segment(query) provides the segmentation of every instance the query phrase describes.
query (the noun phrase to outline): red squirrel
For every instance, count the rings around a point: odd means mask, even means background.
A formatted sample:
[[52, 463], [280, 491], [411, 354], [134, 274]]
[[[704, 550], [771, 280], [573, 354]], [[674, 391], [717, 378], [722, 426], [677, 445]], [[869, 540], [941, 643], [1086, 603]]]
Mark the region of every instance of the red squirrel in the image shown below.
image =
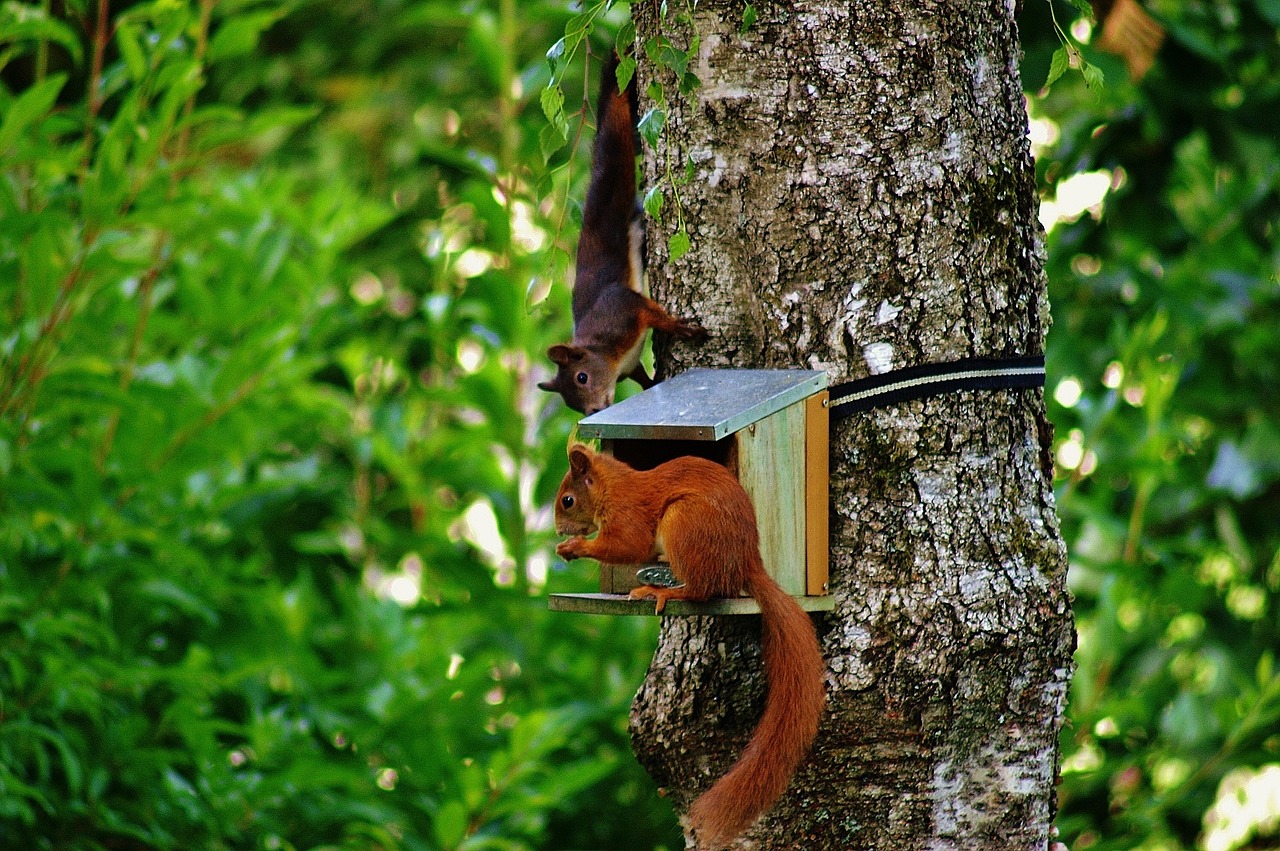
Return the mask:
[[572, 343], [552, 345], [547, 354], [558, 367], [554, 379], [539, 383], [540, 389], [560, 393], [569, 407], [583, 413], [592, 414], [612, 404], [617, 382], [628, 376], [646, 389], [654, 383], [639, 361], [647, 328], [656, 328], [680, 338], [702, 340], [707, 334], [698, 323], [675, 317], [643, 293], [643, 225], [637, 203], [636, 164], [637, 145], [636, 122], [637, 103], [636, 82], [633, 74], [625, 92], [619, 91], [616, 73], [619, 58], [614, 54], [604, 63], [591, 174], [578, 244], [572, 306], [574, 333]]
[[[652, 561], [662, 548], [680, 587], [641, 586], [630, 592], [633, 599], [654, 598], [659, 613], [669, 600], [704, 601], [713, 597], [732, 597], [744, 590], [758, 600], [762, 616], [762, 658], [770, 690], [763, 715], [749, 743], [734, 766], [691, 805], [687, 820], [702, 848], [722, 848], [750, 827], [781, 795], [814, 739], [825, 704], [824, 663], [810, 617], [765, 572], [759, 548], [759, 535], [751, 500], [737, 479], [721, 465], [699, 457], [680, 457], [641, 472], [614, 458], [576, 443], [569, 450], [570, 467], [556, 495], [555, 522], [557, 534], [574, 536], [559, 544], [556, 553], [567, 559], [587, 557], [618, 565]], [[597, 531], [595, 539], [583, 537]]]

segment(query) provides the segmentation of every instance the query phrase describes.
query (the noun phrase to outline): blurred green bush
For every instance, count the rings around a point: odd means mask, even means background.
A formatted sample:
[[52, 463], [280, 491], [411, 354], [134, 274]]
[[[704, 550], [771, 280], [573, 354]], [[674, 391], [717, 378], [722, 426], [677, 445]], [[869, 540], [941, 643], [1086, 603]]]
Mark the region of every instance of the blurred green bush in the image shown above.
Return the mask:
[[569, 329], [564, 277], [581, 174], [564, 150], [548, 165], [540, 154], [542, 54], [570, 15], [560, 4], [237, 2], [71, 3], [0, 6], [0, 354], [0, 844], [7, 848], [653, 848], [679, 840], [672, 815], [629, 754], [624, 724], [655, 628], [643, 620], [551, 617], [544, 609], [547, 586], [590, 583], [586, 568], [567, 578], [549, 563], [547, 493], [557, 484], [570, 417], [529, 388], [531, 361]]
[[[1135, 82], [1119, 58], [1094, 48], [1099, 34], [1081, 19], [1072, 28], [1089, 42], [1085, 55], [1105, 71], [1106, 86], [1089, 92], [1078, 74], [1067, 74], [1046, 93], [1033, 92], [1046, 75], [1053, 42], [1045, 4], [1029, 2], [1021, 24], [1026, 52], [1024, 71], [1045, 208], [1050, 298], [1054, 320], [1048, 343], [1050, 415], [1057, 428], [1058, 504], [1068, 545], [1079, 640], [1064, 749], [1060, 826], [1071, 849], [1268, 849], [1280, 841], [1280, 678], [1275, 657], [1280, 645], [1280, 396], [1280, 144], [1275, 116], [1280, 115], [1280, 6], [1273, 2], [1152, 3], [1144, 5], [1165, 36], [1150, 72]], [[1138, 46], [1131, 29], [1120, 45]], [[1240, 778], [1262, 778], [1245, 791]]]

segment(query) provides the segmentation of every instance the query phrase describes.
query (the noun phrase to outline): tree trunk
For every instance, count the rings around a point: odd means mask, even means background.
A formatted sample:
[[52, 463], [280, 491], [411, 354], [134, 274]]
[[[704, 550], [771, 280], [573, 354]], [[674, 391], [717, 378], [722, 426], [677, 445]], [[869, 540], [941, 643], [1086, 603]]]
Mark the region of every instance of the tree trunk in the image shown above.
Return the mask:
[[[667, 239], [676, 227], [670, 192], [661, 225], [650, 224], [649, 280], [656, 298], [677, 314], [700, 318], [712, 337], [704, 346], [658, 344], [661, 375], [699, 366], [822, 368], [837, 382], [895, 369], [968, 357], [1042, 353], [1048, 314], [1012, 2], [758, 3], [759, 20], [741, 35], [742, 3], [704, 0], [693, 15], [701, 46], [689, 65], [703, 86], [682, 100], [672, 96], [664, 143], [645, 154], [649, 183], [694, 162], [694, 179], [678, 190], [694, 246], [680, 261], [667, 262]], [[1040, 390], [960, 392], [858, 414], [837, 424], [832, 435], [831, 585], [837, 609], [816, 621], [829, 667], [829, 706], [812, 753], [777, 806], [750, 833], [756, 849], [1046, 849], [1055, 809], [1054, 784], [1074, 637], [1048, 463], [1049, 431]], [[758, 618], [669, 618], [631, 718], [634, 750], [680, 812], [732, 764], [757, 721], [763, 701]], [[633, 3], [641, 44], [657, 32], [656, 3]], [[667, 19], [662, 32], [679, 46], [692, 30]], [[658, 71], [641, 61], [641, 86]]]

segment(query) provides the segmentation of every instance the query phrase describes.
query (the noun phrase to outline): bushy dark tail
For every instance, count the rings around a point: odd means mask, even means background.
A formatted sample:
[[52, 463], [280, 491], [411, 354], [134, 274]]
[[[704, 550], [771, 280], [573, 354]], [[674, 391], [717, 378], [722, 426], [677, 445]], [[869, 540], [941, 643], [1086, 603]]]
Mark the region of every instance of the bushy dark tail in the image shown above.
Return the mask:
[[592, 175], [584, 205], [584, 229], [600, 234], [612, 233], [617, 245], [611, 247], [616, 251], [627, 252], [627, 228], [635, 212], [637, 187], [635, 176], [635, 160], [638, 149], [636, 125], [637, 95], [634, 73], [625, 91], [619, 91], [617, 83], [618, 56], [612, 53], [602, 66], [602, 75], [597, 107], [597, 123], [592, 162]]
[[769, 691], [764, 712], [751, 740], [734, 766], [692, 805], [687, 817], [702, 849], [722, 848], [747, 829], [770, 807], [785, 790], [814, 739], [825, 704], [824, 663], [810, 617], [760, 567], [746, 583], [746, 591], [757, 599], [762, 609], [762, 653]]

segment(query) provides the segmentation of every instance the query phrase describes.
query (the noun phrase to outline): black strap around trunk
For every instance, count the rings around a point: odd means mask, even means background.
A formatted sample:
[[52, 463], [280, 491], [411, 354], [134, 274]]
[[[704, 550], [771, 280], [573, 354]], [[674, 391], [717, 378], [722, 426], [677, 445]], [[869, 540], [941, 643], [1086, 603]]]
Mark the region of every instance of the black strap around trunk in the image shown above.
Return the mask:
[[833, 420], [871, 409], [959, 390], [1027, 388], [1043, 387], [1045, 382], [1045, 360], [1043, 354], [1009, 358], [974, 358], [945, 363], [909, 367], [830, 387], [830, 415]]

